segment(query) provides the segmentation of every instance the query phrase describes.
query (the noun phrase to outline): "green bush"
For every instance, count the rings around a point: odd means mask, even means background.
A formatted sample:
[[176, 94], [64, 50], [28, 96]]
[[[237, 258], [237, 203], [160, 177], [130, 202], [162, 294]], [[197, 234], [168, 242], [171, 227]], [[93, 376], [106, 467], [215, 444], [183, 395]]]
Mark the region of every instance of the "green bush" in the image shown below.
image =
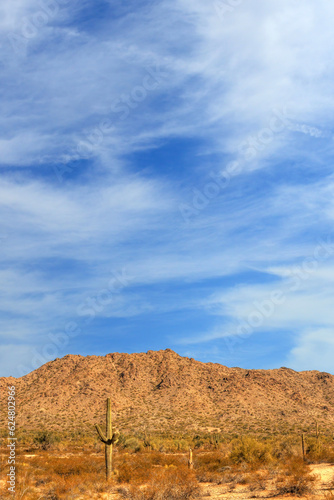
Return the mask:
[[50, 449], [55, 444], [60, 442], [61, 438], [56, 434], [55, 433], [44, 430], [38, 432], [36, 436], [34, 438], [33, 443], [38, 445], [44, 450]]
[[136, 452], [140, 451], [142, 449], [142, 445], [140, 441], [140, 440], [135, 437], [130, 437], [125, 440], [123, 445], [125, 449], [126, 448], [132, 450]]
[[254, 439], [250, 437], [242, 437], [232, 443], [232, 450], [230, 456], [231, 461], [235, 463], [240, 463], [245, 462], [249, 464], [264, 463], [269, 463], [273, 460], [272, 453], [272, 448], [270, 444], [261, 442]]

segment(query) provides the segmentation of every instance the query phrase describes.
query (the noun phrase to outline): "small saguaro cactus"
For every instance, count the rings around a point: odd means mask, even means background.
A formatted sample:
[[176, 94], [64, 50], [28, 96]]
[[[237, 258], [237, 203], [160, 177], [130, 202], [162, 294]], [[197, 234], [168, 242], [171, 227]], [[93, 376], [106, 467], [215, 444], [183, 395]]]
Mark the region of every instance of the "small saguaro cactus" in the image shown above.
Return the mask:
[[144, 447], [149, 449], [149, 450], [153, 449], [151, 447], [151, 441], [149, 437], [147, 435], [146, 428], [144, 428]]
[[316, 447], [318, 454], [320, 451], [321, 447], [319, 437], [320, 437], [319, 428], [318, 422], [316, 422], [316, 435], [317, 449]]
[[305, 437], [303, 432], [301, 436], [302, 440], [302, 453], [304, 459], [305, 457]]
[[105, 445], [105, 450], [106, 472], [106, 476], [107, 482], [111, 478], [112, 472], [112, 454], [113, 444], [117, 443], [118, 437], [118, 433], [112, 431], [111, 410], [111, 406], [110, 397], [107, 400], [106, 425], [106, 436], [103, 432], [101, 428], [97, 423], [95, 426], [97, 431], [100, 439]]
[[193, 449], [189, 448], [189, 454], [188, 465], [189, 469], [193, 469], [193, 459], [192, 450]]

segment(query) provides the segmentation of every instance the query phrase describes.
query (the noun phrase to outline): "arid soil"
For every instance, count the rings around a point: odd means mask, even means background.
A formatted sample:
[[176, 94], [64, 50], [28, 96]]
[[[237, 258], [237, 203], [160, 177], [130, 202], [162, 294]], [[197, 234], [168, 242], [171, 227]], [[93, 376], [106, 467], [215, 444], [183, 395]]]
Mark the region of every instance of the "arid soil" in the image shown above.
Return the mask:
[[[36, 429], [43, 427], [54, 430], [80, 428], [84, 431], [91, 429], [95, 421], [101, 422], [104, 417], [106, 397], [111, 397], [112, 403], [113, 419], [120, 430], [137, 429], [159, 430], [183, 428], [200, 430], [215, 429], [228, 432], [243, 431], [268, 432], [277, 430], [282, 431], [308, 426], [316, 420], [328, 430], [334, 430], [334, 375], [315, 371], [297, 372], [287, 368], [271, 370], [248, 370], [237, 368], [230, 368], [214, 363], [203, 363], [190, 358], [182, 357], [168, 349], [164, 351], [130, 354], [115, 353], [104, 356], [88, 356], [68, 355], [50, 362], [20, 379], [0, 378], [0, 392], [5, 395], [8, 385], [16, 385], [17, 428]], [[1, 410], [0, 414], [3, 421], [5, 412]], [[6, 403], [5, 398], [1, 398], [2, 406]], [[1, 427], [6, 422], [0, 421]]]
[[[259, 491], [251, 491], [248, 485], [219, 485], [215, 485], [208, 483], [201, 484], [200, 493], [199, 498], [213, 500], [248, 500], [256, 498], [274, 498], [278, 500], [288, 499], [311, 500], [324, 500], [331, 497], [331, 491], [334, 499], [334, 493], [333, 484], [329, 487], [334, 478], [334, 464], [316, 464], [309, 466], [312, 473], [316, 474], [317, 479], [314, 484], [314, 492], [306, 496], [284, 495], [276, 495], [272, 488], [269, 480], [266, 489]], [[117, 491], [117, 487], [109, 493], [86, 493], [81, 496], [75, 495], [76, 500], [125, 500]], [[36, 494], [43, 498], [43, 487], [34, 489]], [[0, 491], [5, 492], [5, 479], [0, 479]], [[37, 455], [26, 454], [24, 458], [29, 464], [29, 459]], [[30, 498], [31, 491], [29, 490], [28, 498]], [[26, 494], [19, 497], [24, 499]], [[62, 455], [64, 458], [69, 455]]]
[[310, 465], [310, 469], [317, 477], [314, 487], [314, 493], [304, 496], [296, 496], [291, 494], [287, 495], [281, 495], [277, 496], [273, 494], [269, 487], [262, 491], [250, 492], [247, 486], [237, 486], [234, 491], [227, 491], [228, 488], [221, 486], [213, 486], [209, 484], [203, 485], [203, 498], [207, 498], [211, 500], [248, 500], [256, 498], [274, 498], [278, 500], [288, 499], [311, 500], [324, 499], [329, 490], [328, 487], [334, 476], [334, 465], [330, 464], [317, 464], [313, 465]]

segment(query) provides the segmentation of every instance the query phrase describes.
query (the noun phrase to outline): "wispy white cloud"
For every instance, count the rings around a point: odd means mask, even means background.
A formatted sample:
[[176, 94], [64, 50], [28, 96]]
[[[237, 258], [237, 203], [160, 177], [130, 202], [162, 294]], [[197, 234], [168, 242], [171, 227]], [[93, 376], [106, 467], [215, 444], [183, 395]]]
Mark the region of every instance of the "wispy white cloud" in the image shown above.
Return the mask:
[[334, 345], [333, 328], [315, 328], [317, 327], [304, 332], [298, 338], [296, 347], [292, 349], [287, 359], [289, 365], [293, 366], [298, 370], [318, 370], [327, 371], [333, 374]]
[[[219, 16], [214, 2], [180, 0], [139, 5], [134, 13], [126, 4], [117, 7], [118, 16], [110, 14], [86, 24], [93, 5], [89, 2], [62, 3], [17, 54], [7, 35], [22, 34], [22, 23], [30, 22], [42, 7], [38, 1], [23, 0], [3, 5], [0, 26], [2, 76], [3, 83], [0, 152], [4, 173], [0, 186], [1, 234], [7, 236], [1, 245], [2, 308], [10, 315], [18, 314], [16, 329], [11, 317], [3, 315], [1, 332], [18, 340], [32, 342], [62, 317], [62, 323], [71, 318], [86, 296], [104, 288], [109, 270], [127, 267], [136, 287], [179, 282], [197, 283], [252, 271], [285, 285], [286, 272], [313, 252], [318, 237], [329, 233], [333, 218], [333, 179], [327, 176], [331, 154], [332, 104], [334, 67], [331, 48], [334, 35], [331, 24], [334, 6], [322, 0], [315, 4], [308, 0], [300, 4], [284, 0], [279, 5], [257, 0], [243, 2], [224, 17]], [[252, 285], [211, 285], [201, 300], [191, 296], [160, 304], [139, 291], [128, 293], [98, 314], [109, 318], [190, 307], [225, 320], [223, 325], [192, 340], [205, 342], [226, 334], [226, 320], [233, 326], [238, 318], [249, 314], [255, 300], [261, 300], [272, 288], [260, 278]], [[306, 328], [308, 322], [328, 333], [332, 319], [330, 297], [332, 271], [329, 260], [305, 284], [305, 288], [290, 294], [285, 304], [263, 323], [263, 329], [293, 327], [300, 333], [290, 361], [301, 367], [314, 338]], [[231, 158], [240, 162], [239, 175], [186, 227], [177, 208], [194, 189], [202, 189], [207, 170], [220, 172]], [[147, 152], [176, 139], [190, 139], [194, 141], [193, 165], [183, 178], [184, 163], [176, 148], [173, 160], [143, 160], [137, 164], [132, 154]], [[287, 109], [284, 126], [267, 141], [277, 109], [282, 114]], [[70, 166], [61, 183], [55, 173], [64, 163]], [[251, 159], [244, 158], [247, 147], [256, 151]], [[8, 173], [8, 167], [20, 168], [20, 173]]]
[[272, 332], [278, 344], [281, 332], [290, 332], [291, 342], [294, 346], [285, 359], [281, 359], [281, 364], [287, 365], [297, 370], [321, 369], [333, 372], [333, 324], [334, 318], [331, 305], [334, 274], [333, 273], [333, 258], [334, 248], [332, 240], [330, 256], [322, 246], [322, 258], [317, 260], [313, 255], [303, 261], [304, 265], [278, 271], [277, 276], [283, 276], [283, 279], [269, 283], [236, 286], [214, 295], [201, 305], [211, 314], [224, 320], [221, 325], [201, 334], [181, 338], [177, 341], [181, 345], [190, 345], [195, 347], [199, 344], [210, 346], [221, 339], [225, 340], [225, 348], [232, 357], [234, 352], [240, 349], [242, 345], [256, 335], [268, 336]]
[[[205, 138], [220, 151], [234, 153], [249, 136], [268, 124], [273, 109], [288, 106], [296, 129], [304, 126], [306, 120], [310, 131], [330, 125], [324, 113], [331, 101], [331, 84], [329, 76], [333, 71], [329, 40], [333, 37], [329, 22], [331, 6], [322, 2], [314, 6], [309, 3], [298, 6], [286, 1], [278, 9], [251, 2], [239, 7], [225, 23], [219, 18], [210, 2], [206, 5], [176, 1], [168, 6], [158, 3], [153, 8], [139, 10], [135, 18], [130, 13], [122, 22], [110, 19], [98, 34], [78, 30], [75, 43], [60, 42], [51, 35], [52, 59], [40, 51], [30, 52], [28, 66], [22, 59], [7, 66], [8, 77], [24, 70], [24, 82], [18, 82], [16, 95], [6, 96], [6, 130], [12, 134], [11, 141], [6, 143], [7, 161], [20, 163], [36, 161], [36, 156], [22, 146], [21, 162], [17, 157], [16, 141], [27, 130], [36, 137], [29, 144], [39, 144], [40, 158], [51, 153], [56, 157], [65, 152], [70, 153], [80, 140], [88, 135], [106, 115], [117, 123], [117, 145], [113, 140], [113, 134], [105, 140], [104, 147], [115, 147], [121, 152], [125, 152], [122, 144], [130, 150], [141, 142], [151, 145], [162, 137], [191, 135]], [[128, 98], [136, 87], [141, 85], [149, 67], [154, 68], [157, 63], [164, 74], [157, 89], [149, 94], [143, 103], [132, 100], [131, 119], [120, 121], [120, 113], [110, 110], [116, 101]], [[58, 148], [52, 147], [55, 141], [46, 140], [46, 131], [57, 137]], [[156, 100], [162, 97], [168, 106], [155, 106]], [[125, 42], [122, 29], [124, 23], [128, 28]], [[31, 100], [30, 95], [39, 95], [38, 99]], [[273, 152], [272, 147], [267, 152], [267, 157]], [[113, 34], [107, 34], [112, 26]], [[166, 90], [170, 96], [166, 102]]]

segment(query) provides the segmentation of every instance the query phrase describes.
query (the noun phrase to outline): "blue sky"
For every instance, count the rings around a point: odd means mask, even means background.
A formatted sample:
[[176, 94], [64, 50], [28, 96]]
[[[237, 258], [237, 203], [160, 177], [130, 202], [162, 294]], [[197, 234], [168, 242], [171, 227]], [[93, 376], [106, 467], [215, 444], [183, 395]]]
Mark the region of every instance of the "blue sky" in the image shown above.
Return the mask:
[[1, 376], [20, 376], [50, 360], [68, 354], [103, 355], [109, 352], [134, 352], [169, 348], [196, 359], [249, 368], [269, 368], [288, 366], [297, 370], [318, 369], [334, 373], [333, 300], [334, 281], [333, 124], [334, 59], [332, 53], [334, 7], [327, 1], [208, 0], [137, 1], [18, 0], [1, 5], [0, 28], [1, 58], [1, 157], [0, 210], [1, 277], [0, 356]]

